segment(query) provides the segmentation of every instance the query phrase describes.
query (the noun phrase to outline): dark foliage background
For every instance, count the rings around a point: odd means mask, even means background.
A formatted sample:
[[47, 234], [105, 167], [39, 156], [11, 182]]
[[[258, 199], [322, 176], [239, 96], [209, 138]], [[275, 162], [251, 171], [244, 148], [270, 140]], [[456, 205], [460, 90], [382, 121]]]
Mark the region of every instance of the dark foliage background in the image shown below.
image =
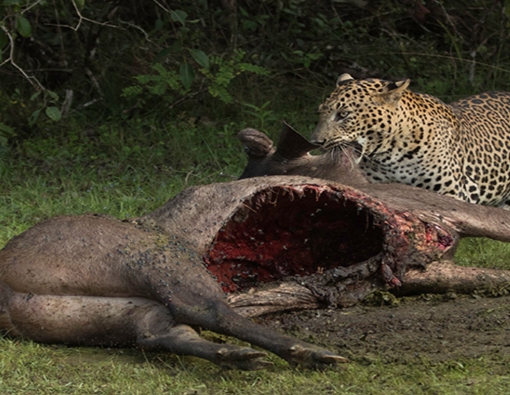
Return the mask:
[[447, 101], [475, 92], [492, 89], [509, 90], [510, 54], [508, 50], [510, 2], [482, 0], [465, 1], [441, 0], [196, 0], [192, 1], [150, 0], [141, 1], [55, 0], [0, 0], [1, 95], [0, 100], [0, 146], [5, 147], [28, 136], [67, 127], [70, 119], [86, 123], [91, 120], [126, 119], [154, 113], [168, 120], [185, 112], [195, 119], [226, 118], [243, 111], [263, 117], [269, 106], [282, 103], [298, 108], [315, 109], [340, 73], [349, 72], [356, 77], [375, 76], [391, 79], [411, 77], [414, 89], [436, 95]]

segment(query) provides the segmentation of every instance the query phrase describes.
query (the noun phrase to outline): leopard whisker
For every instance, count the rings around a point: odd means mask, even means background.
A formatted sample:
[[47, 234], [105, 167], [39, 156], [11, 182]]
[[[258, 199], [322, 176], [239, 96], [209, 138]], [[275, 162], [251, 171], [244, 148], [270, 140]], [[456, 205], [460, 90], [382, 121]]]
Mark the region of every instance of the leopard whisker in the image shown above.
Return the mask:
[[347, 146], [347, 147], [343, 145], [341, 148], [344, 157], [348, 159], [351, 169], [352, 170], [357, 167], [359, 159], [355, 157], [358, 155], [358, 151], [356, 147], [352, 146]]
[[356, 145], [348, 143], [341, 143], [343, 144], [338, 144], [327, 150], [325, 154], [329, 156], [330, 160], [336, 163], [340, 163], [348, 161], [348, 164], [351, 168], [351, 170], [357, 167], [358, 164], [362, 159], [357, 157], [363, 154]]

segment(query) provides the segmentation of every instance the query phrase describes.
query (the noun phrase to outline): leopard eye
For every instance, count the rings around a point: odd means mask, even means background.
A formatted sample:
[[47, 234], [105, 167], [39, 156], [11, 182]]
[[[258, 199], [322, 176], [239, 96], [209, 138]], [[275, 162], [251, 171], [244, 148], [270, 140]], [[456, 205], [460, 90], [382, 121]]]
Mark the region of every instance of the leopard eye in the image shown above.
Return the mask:
[[342, 111], [338, 111], [335, 115], [334, 121], [337, 122], [338, 122], [346, 118], [350, 113], [349, 111], [343, 110]]

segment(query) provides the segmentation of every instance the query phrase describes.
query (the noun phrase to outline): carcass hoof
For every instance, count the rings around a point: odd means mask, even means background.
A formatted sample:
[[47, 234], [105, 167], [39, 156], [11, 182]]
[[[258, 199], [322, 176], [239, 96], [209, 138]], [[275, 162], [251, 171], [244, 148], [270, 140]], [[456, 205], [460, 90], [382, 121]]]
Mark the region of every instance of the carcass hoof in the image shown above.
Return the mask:
[[286, 360], [292, 365], [298, 365], [309, 368], [316, 369], [323, 369], [330, 366], [335, 365], [338, 363], [345, 363], [350, 362], [345, 358], [337, 355], [325, 349], [315, 347], [299, 345], [294, 345], [289, 350], [289, 356]]
[[249, 348], [234, 349], [222, 348], [216, 352], [216, 357], [214, 361], [217, 365], [227, 369], [254, 370], [260, 370], [272, 365], [272, 362], [265, 360], [266, 354]]

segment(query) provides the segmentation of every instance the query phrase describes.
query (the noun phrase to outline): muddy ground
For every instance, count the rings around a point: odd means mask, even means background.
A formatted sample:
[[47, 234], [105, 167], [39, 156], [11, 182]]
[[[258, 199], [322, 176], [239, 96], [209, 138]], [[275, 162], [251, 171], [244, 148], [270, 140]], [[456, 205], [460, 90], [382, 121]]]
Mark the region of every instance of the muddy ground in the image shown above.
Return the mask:
[[[453, 295], [443, 296], [436, 296], [395, 299], [392, 305], [380, 305], [377, 298], [368, 304], [358, 305], [350, 308], [302, 311], [281, 314], [259, 318], [259, 322], [336, 351], [341, 355], [362, 363], [378, 360], [385, 362], [404, 363], [416, 362], [422, 359], [439, 362], [480, 357], [507, 362], [510, 370], [510, 296], [491, 298]], [[386, 303], [384, 295], [379, 301]]]

